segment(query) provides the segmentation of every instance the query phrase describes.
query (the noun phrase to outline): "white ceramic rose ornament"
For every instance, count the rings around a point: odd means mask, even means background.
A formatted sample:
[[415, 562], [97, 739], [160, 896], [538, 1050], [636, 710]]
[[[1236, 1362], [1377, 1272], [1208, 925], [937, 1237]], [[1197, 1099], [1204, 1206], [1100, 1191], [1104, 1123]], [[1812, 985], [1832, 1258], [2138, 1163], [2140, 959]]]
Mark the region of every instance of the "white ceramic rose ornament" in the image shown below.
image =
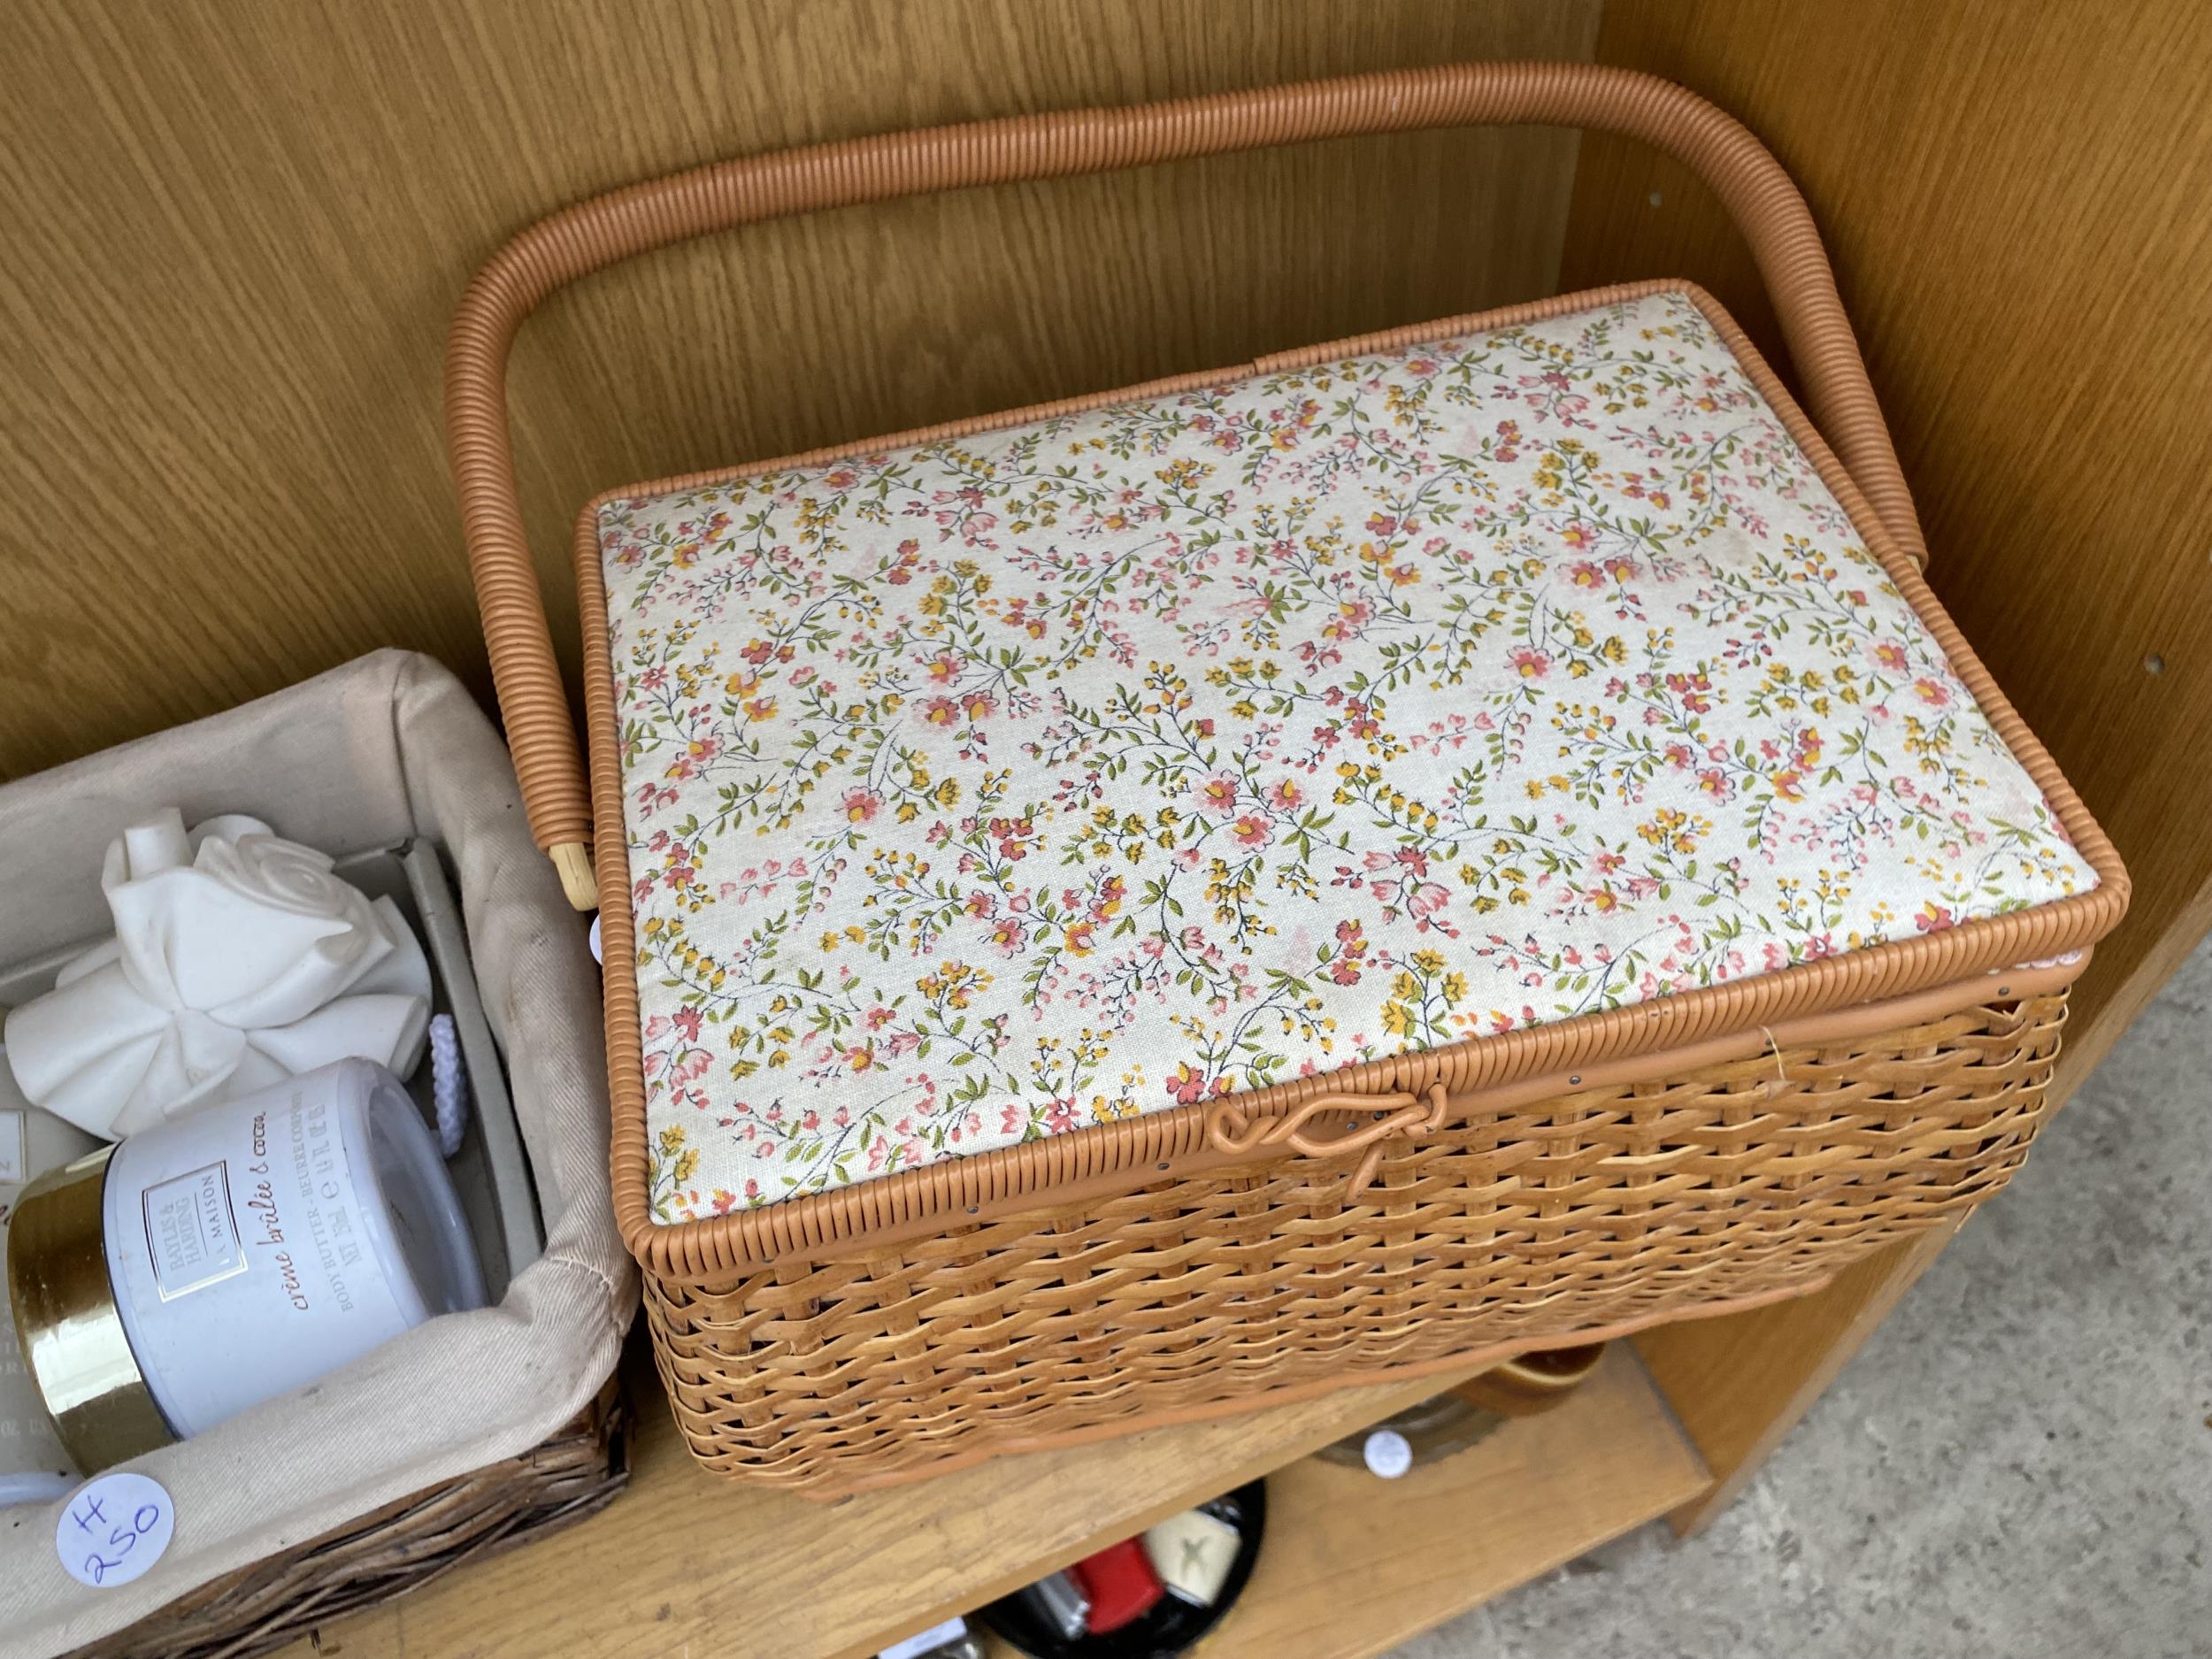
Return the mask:
[[237, 1097], [344, 1057], [375, 1059], [404, 1077], [419, 1061], [429, 1012], [430, 970], [411, 929], [389, 899], [373, 900], [335, 874], [329, 856], [279, 837], [260, 820], [237, 816], [210, 819], [188, 833], [174, 809], [128, 829], [108, 848], [101, 881], [115, 922], [115, 937], [67, 964], [52, 991], [8, 1014], [5, 1057], [27, 1098], [94, 1133], [116, 1140], [213, 1102]]

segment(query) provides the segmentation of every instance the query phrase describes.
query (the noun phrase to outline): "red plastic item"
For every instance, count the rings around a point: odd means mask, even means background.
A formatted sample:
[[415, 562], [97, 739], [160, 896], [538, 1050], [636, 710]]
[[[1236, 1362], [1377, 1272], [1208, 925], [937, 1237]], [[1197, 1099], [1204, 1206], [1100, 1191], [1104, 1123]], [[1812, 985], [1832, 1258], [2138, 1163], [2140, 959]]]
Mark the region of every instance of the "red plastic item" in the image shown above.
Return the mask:
[[1076, 1563], [1069, 1570], [1091, 1603], [1087, 1627], [1089, 1635], [1101, 1635], [1118, 1630], [1147, 1614], [1164, 1596], [1164, 1586], [1149, 1562], [1140, 1539], [1132, 1538]]

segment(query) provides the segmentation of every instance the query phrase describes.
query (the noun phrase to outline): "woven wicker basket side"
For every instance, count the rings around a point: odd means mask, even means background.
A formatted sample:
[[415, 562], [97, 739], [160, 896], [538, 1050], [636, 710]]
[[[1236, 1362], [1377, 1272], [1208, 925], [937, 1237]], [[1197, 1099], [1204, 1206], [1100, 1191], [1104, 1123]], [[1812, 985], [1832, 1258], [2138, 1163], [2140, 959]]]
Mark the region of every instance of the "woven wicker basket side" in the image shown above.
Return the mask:
[[821, 1497], [932, 1473], [980, 1458], [1245, 1408], [1286, 1394], [1448, 1365], [1480, 1350], [1536, 1348], [1814, 1289], [1853, 1259], [1981, 1202], [2007, 1184], [2041, 1123], [2067, 1000], [2062, 992], [1980, 1008], [1855, 1041], [1793, 1045], [1676, 1076], [1582, 1091], [1477, 1114], [1386, 1155], [1369, 1191], [1347, 1202], [1348, 1157], [1289, 1159], [1230, 1176], [1171, 1177], [1118, 1198], [1033, 1210], [887, 1249], [762, 1270], [705, 1289], [645, 1277], [657, 1363], [691, 1449], [713, 1469]]
[[554, 1437], [530, 1450], [400, 1501], [349, 1525], [206, 1585], [121, 1632], [73, 1651], [68, 1659], [250, 1659], [285, 1645], [324, 1621], [400, 1595], [466, 1561], [489, 1555], [571, 1524], [603, 1508], [626, 1482], [626, 1412], [612, 1379], [594, 1406]]

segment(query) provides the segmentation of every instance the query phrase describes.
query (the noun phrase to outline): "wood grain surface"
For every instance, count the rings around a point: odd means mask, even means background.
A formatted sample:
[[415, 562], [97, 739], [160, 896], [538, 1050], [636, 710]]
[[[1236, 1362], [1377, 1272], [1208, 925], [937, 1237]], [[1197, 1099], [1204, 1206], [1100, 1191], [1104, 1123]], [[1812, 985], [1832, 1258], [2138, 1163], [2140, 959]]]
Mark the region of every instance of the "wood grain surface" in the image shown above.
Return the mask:
[[[12, 504], [0, 543], [10, 587], [0, 637], [0, 776], [16, 775], [263, 693], [383, 643], [427, 649], [487, 687], [441, 442], [439, 374], [444, 328], [468, 274], [507, 234], [548, 210], [603, 188], [722, 156], [959, 119], [1176, 96], [1337, 73], [1482, 57], [1587, 57], [1596, 0], [16, 0], [0, 65], [0, 493]], [[1126, 174], [850, 210], [664, 254], [558, 300], [526, 331], [514, 366], [521, 480], [571, 663], [576, 624], [565, 572], [568, 521], [591, 493], [631, 480], [996, 409], [1551, 291], [1576, 150], [1571, 134], [1526, 130], [1349, 142]]]
[[[2135, 881], [2134, 911], [2078, 988], [2061, 1092], [2095, 1060], [2212, 922], [2212, 768], [2202, 757], [2212, 715], [2212, 10], [2196, 0], [2008, 4], [2000, 0], [1868, 0], [1848, 6], [1792, 0], [1610, 0], [1598, 55], [1671, 77], [1722, 104], [1762, 135], [1799, 181], [1822, 226], [1932, 547], [1932, 584], [2118, 846]], [[1693, 278], [1715, 291], [1766, 347], [1779, 347], [1746, 251], [1714, 201], [1686, 172], [1632, 146], [1594, 137], [1584, 144], [1562, 280], [1567, 288], [1660, 273]]]
[[[769, 1659], [862, 1659], [894, 1641], [978, 1606], [1194, 1503], [1263, 1475], [1460, 1380], [1458, 1373], [1355, 1389], [1217, 1422], [1150, 1431], [1116, 1440], [995, 1462], [929, 1480], [823, 1504], [736, 1484], [703, 1472], [685, 1451], [649, 1365], [634, 1365], [627, 1379], [638, 1412], [632, 1488], [608, 1509], [566, 1531], [465, 1570], [384, 1606], [331, 1620], [280, 1659], [668, 1659], [682, 1655]], [[1580, 1420], [1621, 1417], [1603, 1443], [1628, 1463], [1629, 1498], [1655, 1514], [1703, 1484], [1703, 1471], [1632, 1361], [1628, 1362]], [[1587, 1460], [1574, 1502], [1594, 1516], [1616, 1513], [1587, 1493], [1603, 1460]], [[1519, 1471], [1565, 1443], [1555, 1436], [1523, 1446]]]

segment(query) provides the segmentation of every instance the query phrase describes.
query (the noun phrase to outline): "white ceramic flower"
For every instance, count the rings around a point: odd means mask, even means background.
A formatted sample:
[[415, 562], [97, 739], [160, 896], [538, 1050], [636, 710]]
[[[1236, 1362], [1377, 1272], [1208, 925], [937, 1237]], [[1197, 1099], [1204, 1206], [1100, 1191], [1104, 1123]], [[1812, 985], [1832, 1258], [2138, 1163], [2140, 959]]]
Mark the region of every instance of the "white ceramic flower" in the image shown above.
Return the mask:
[[216, 818], [188, 833], [175, 809], [128, 829], [108, 848], [101, 879], [116, 925], [116, 936], [66, 964], [53, 990], [7, 1016], [7, 1060], [28, 1098], [91, 1132], [113, 1138], [346, 1056], [375, 1059], [404, 1075], [419, 1062], [429, 1008], [429, 967], [405, 919], [388, 898], [374, 901], [335, 874], [330, 856], [275, 835], [267, 824], [245, 817]]

